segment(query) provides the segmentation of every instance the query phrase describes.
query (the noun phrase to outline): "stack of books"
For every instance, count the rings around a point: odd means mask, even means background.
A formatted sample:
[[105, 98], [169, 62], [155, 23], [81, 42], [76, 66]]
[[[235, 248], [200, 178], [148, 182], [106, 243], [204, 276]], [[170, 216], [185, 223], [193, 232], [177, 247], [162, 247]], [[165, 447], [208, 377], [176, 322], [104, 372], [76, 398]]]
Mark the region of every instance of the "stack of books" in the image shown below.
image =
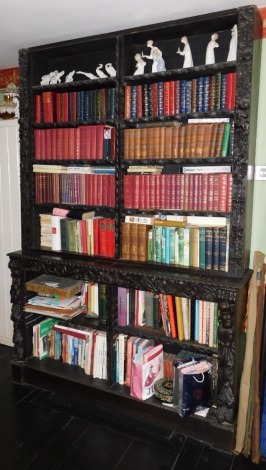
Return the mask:
[[61, 319], [68, 320], [85, 311], [85, 307], [82, 302], [82, 295], [76, 295], [82, 292], [84, 285], [83, 281], [50, 275], [44, 274], [26, 283], [26, 289], [35, 293], [38, 294], [28, 299], [27, 303], [24, 306], [24, 311]]

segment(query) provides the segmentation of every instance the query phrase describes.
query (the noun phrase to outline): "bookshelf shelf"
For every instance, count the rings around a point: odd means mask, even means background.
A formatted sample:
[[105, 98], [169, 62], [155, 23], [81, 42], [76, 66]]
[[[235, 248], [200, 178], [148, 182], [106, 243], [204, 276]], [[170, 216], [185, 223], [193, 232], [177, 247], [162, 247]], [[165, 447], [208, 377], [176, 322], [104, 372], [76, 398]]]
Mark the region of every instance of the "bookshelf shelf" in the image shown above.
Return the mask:
[[[226, 11], [118, 32], [20, 50], [20, 123], [22, 251], [8, 254], [12, 281], [11, 296], [14, 327], [14, 359], [12, 366], [14, 380], [70, 393], [92, 402], [100, 412], [127, 421], [129, 426], [143, 425], [167, 427], [192, 437], [200, 438], [223, 450], [233, 450], [240, 377], [242, 367], [245, 336], [242, 329], [249, 281], [250, 212], [252, 207], [253, 184], [248, 178], [248, 166], [254, 164], [260, 42], [256, 38], [262, 23], [256, 6], [247, 6]], [[74, 323], [106, 332], [107, 342], [107, 380], [93, 379], [76, 366], [67, 365], [51, 359], [40, 360], [32, 356], [32, 328], [29, 318], [23, 311], [26, 296], [24, 283], [43, 273], [69, 277], [106, 285], [107, 325], [103, 328], [97, 320], [75, 318]], [[178, 353], [181, 349], [218, 359], [217, 402], [205, 419], [195, 416], [182, 419], [171, 409], [165, 407], [154, 397], [144, 402], [131, 398], [129, 388], [117, 384], [115, 372], [115, 346], [117, 335], [123, 334], [154, 340], [155, 344], [162, 343], [167, 353]], [[118, 287], [218, 304], [218, 348], [195, 341], [166, 336], [163, 329], [118, 324]], [[139, 218], [138, 225], [143, 225], [141, 217], [151, 217], [149, 236], [156, 232], [155, 216], [163, 222], [182, 220], [186, 233], [197, 238], [199, 228], [189, 227], [189, 217], [202, 218], [197, 220], [207, 248], [206, 229], [220, 255], [211, 247], [207, 264], [199, 265], [200, 247], [193, 246], [193, 256], [185, 265], [178, 250], [170, 261], [155, 250], [155, 242], [166, 243], [167, 230], [157, 231], [148, 252], [148, 238], [144, 239], [145, 251], [144, 258], [134, 258], [131, 253], [133, 245], [139, 247], [142, 243], [136, 221], [126, 222], [128, 216]], [[69, 209], [76, 228], [76, 245], [52, 251], [52, 239], [45, 245], [42, 237], [44, 225], [55, 210]], [[105, 65], [110, 62], [116, 70], [116, 76], [82, 80], [75, 73], [73, 82], [39, 85], [42, 77], [54, 71], [95, 73], [100, 61]], [[143, 51], [148, 55], [147, 44], [151, 39], [162, 50], [167, 71], [152, 73], [152, 60], [146, 59], [145, 74], [132, 76], [135, 70], [134, 55]], [[90, 252], [82, 245], [81, 230], [83, 219], [72, 215], [77, 211], [83, 213], [95, 211], [93, 230], [88, 234], [96, 241]], [[76, 170], [69, 178], [65, 178], [67, 166], [90, 166], [97, 172], [100, 167], [113, 173], [107, 185], [103, 172], [100, 179], [87, 179]], [[193, 131], [199, 148], [195, 154], [193, 146], [187, 147], [184, 155], [182, 147], [163, 148], [165, 130], [171, 142], [186, 133], [188, 145]], [[192, 50], [194, 67], [182, 68], [183, 58], [176, 53], [182, 36], [188, 36]], [[218, 32], [220, 41], [215, 64], [205, 65], [206, 46], [214, 30]], [[130, 130], [143, 137], [142, 154], [131, 154], [125, 145]], [[238, 46], [237, 61], [227, 62], [227, 56], [232, 28], [236, 23], [238, 27]], [[125, 242], [124, 228], [126, 223], [135, 227], [128, 259], [123, 250]], [[227, 122], [227, 134], [222, 153], [215, 136], [220, 122]], [[214, 153], [204, 153], [199, 143], [208, 126]], [[99, 246], [107, 239], [107, 223], [112, 224], [112, 254], [99, 250]], [[150, 128], [152, 139], [156, 133], [161, 131], [160, 152], [152, 140], [145, 144], [145, 134]], [[182, 234], [178, 227], [171, 231], [176, 250], [181, 246]], [[186, 177], [186, 187], [183, 176], [193, 169], [198, 177]], [[181, 81], [188, 100], [181, 102]], [[164, 86], [164, 106], [157, 99]], [[201, 89], [203, 83], [206, 102], [203, 109]], [[133, 166], [139, 166], [138, 178], [134, 180]], [[212, 192], [221, 199], [218, 207], [212, 198]], [[146, 90], [150, 90], [150, 103], [146, 109]], [[93, 137], [98, 130], [108, 141]], [[216, 184], [210, 174], [219, 176], [219, 189]], [[103, 232], [99, 231], [100, 222], [94, 221], [102, 216]], [[202, 205], [196, 188], [200, 181]], [[224, 140], [225, 125], [218, 128]], [[151, 175], [157, 165], [161, 174]], [[145, 146], [153, 149], [150, 155], [145, 153]], [[94, 150], [97, 143], [99, 153], [84, 153]], [[57, 164], [61, 169], [61, 174], [55, 174]], [[170, 82], [173, 95], [167, 95]], [[47, 224], [51, 234], [52, 221]], [[137, 88], [139, 101], [135, 101]]]

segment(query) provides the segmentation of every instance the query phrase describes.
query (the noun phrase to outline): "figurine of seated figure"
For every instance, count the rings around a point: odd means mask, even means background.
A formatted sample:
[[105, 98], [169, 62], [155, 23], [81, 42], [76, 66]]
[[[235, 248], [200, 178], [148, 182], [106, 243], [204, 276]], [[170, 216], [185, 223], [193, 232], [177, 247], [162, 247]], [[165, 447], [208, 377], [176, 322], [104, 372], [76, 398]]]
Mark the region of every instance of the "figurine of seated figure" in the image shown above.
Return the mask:
[[140, 53], [136, 53], [134, 57], [136, 61], [136, 69], [134, 73], [134, 75], [140, 75], [144, 74], [144, 70], [146, 65], [146, 63], [141, 56], [141, 54]]
[[61, 77], [64, 75], [65, 71], [60, 71], [62, 72], [57, 72], [57, 74], [50, 79], [50, 84], [62, 83], [61, 82]]
[[193, 67], [193, 62], [191, 50], [188, 40], [186, 36], [183, 36], [181, 39], [181, 43], [185, 44], [184, 45], [182, 52], [179, 47], [176, 53], [180, 55], [184, 56], [183, 68], [192, 67]]
[[166, 70], [165, 66], [165, 62], [162, 56], [162, 52], [158, 47], [154, 46], [153, 47], [153, 42], [154, 41], [151, 40], [147, 41], [147, 45], [151, 50], [150, 55], [144, 55], [142, 51], [141, 57], [153, 60], [152, 69], [152, 73], [157, 72], [164, 71]]

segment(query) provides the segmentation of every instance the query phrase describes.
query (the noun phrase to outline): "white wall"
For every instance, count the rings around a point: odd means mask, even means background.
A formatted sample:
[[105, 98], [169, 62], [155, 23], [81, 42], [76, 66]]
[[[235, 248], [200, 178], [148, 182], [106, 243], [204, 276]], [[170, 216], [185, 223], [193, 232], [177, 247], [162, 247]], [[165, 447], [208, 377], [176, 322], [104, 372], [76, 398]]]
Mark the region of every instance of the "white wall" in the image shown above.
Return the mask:
[[[254, 251], [260, 251], [266, 254], [266, 179], [263, 181], [254, 181], [254, 188], [253, 211], [251, 242], [251, 248], [250, 267], [253, 266]], [[266, 166], [266, 37], [262, 42], [261, 70], [260, 81], [258, 116], [257, 130], [256, 153], [256, 166]]]
[[11, 278], [8, 266], [8, 260], [7, 253], [14, 251], [19, 250], [21, 246], [21, 229], [20, 206], [19, 156], [18, 122], [16, 118], [15, 120], [0, 121], [0, 343], [8, 345], [12, 345], [13, 323], [10, 319], [11, 310], [10, 297]]

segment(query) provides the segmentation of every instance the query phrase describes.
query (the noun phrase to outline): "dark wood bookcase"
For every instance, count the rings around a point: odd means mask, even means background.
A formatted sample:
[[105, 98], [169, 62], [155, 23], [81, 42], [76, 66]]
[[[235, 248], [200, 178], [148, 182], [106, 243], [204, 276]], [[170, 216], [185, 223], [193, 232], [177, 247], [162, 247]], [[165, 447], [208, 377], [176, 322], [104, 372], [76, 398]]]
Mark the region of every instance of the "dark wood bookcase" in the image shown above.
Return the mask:
[[[251, 274], [249, 267], [249, 255], [253, 186], [250, 170], [254, 164], [260, 54], [261, 18], [255, 5], [121, 31], [19, 50], [20, 74], [20, 124], [22, 251], [10, 253], [12, 317], [14, 324], [14, 358], [12, 366], [14, 380], [68, 393], [91, 403], [92, 407], [107, 416], [127, 421], [129, 426], [158, 426], [200, 439], [224, 450], [232, 450], [234, 446], [235, 422], [238, 405], [238, 395], [245, 344], [243, 329], [248, 285]], [[218, 346], [218, 407], [210, 409], [207, 419], [193, 415], [183, 419], [170, 408], [163, 406], [155, 397], [144, 402], [131, 398], [129, 388], [116, 384], [114, 372], [114, 337], [121, 331], [160, 341], [168, 351], [176, 352], [179, 348], [216, 355], [217, 350], [191, 341], [179, 341], [147, 328], [117, 327], [117, 286], [217, 302], [219, 306]], [[107, 354], [108, 380], [92, 379], [79, 368], [48, 359], [40, 361], [32, 356], [32, 320], [23, 311], [26, 297], [25, 282], [43, 273], [72, 277], [107, 284], [107, 326], [103, 327], [94, 321], [94, 327], [106, 329], [108, 349]], [[79, 161], [91, 165], [115, 168], [115, 207], [93, 207], [82, 204], [36, 203], [33, 164], [76, 164], [76, 160], [35, 160], [34, 135], [36, 130], [73, 128], [104, 123], [116, 127], [116, 154], [114, 160]], [[228, 217], [230, 225], [227, 271], [206, 270], [187, 266], [127, 260], [121, 258], [122, 225], [126, 215], [152, 213]], [[227, 214], [210, 211], [128, 209], [124, 207], [123, 179], [129, 167], [135, 165], [161, 165], [166, 173], [179, 173], [183, 166], [208, 166], [227, 165], [231, 167], [232, 179], [232, 208]], [[154, 159], [129, 160], [124, 158], [124, 130], [137, 128], [140, 124], [178, 122], [185, 124], [189, 118], [202, 118], [228, 117], [232, 126], [231, 135], [231, 152], [227, 157]], [[147, 85], [174, 80], [187, 80], [236, 72], [236, 92], [234, 109], [180, 112], [169, 116], [124, 117], [126, 86]], [[50, 214], [55, 206], [84, 211], [95, 210], [97, 214], [115, 219], [115, 257], [84, 255], [75, 252], [55, 251], [40, 246], [40, 214]], [[95, 116], [63, 122], [36, 123], [36, 96], [48, 91], [65, 93], [100, 90], [110, 91], [115, 98], [112, 116], [105, 119]], [[135, 53], [148, 53], [147, 42], [152, 39], [163, 52], [167, 71], [152, 73], [150, 60], [146, 59], [145, 74], [135, 76]], [[91, 80], [87, 76], [75, 74], [72, 82], [64, 83], [64, 77], [73, 70], [93, 73], [100, 62], [104, 64], [111, 62], [116, 70], [116, 76]], [[183, 35], [188, 37], [194, 61], [193, 67], [183, 68], [183, 58], [176, 53]], [[215, 64], [205, 65], [206, 47], [214, 31], [219, 33], [219, 47], [215, 51]], [[236, 23], [238, 28], [237, 61], [227, 61], [231, 30]], [[40, 85], [41, 77], [53, 70], [66, 71], [60, 83]], [[90, 325], [89, 318], [76, 320]]]

